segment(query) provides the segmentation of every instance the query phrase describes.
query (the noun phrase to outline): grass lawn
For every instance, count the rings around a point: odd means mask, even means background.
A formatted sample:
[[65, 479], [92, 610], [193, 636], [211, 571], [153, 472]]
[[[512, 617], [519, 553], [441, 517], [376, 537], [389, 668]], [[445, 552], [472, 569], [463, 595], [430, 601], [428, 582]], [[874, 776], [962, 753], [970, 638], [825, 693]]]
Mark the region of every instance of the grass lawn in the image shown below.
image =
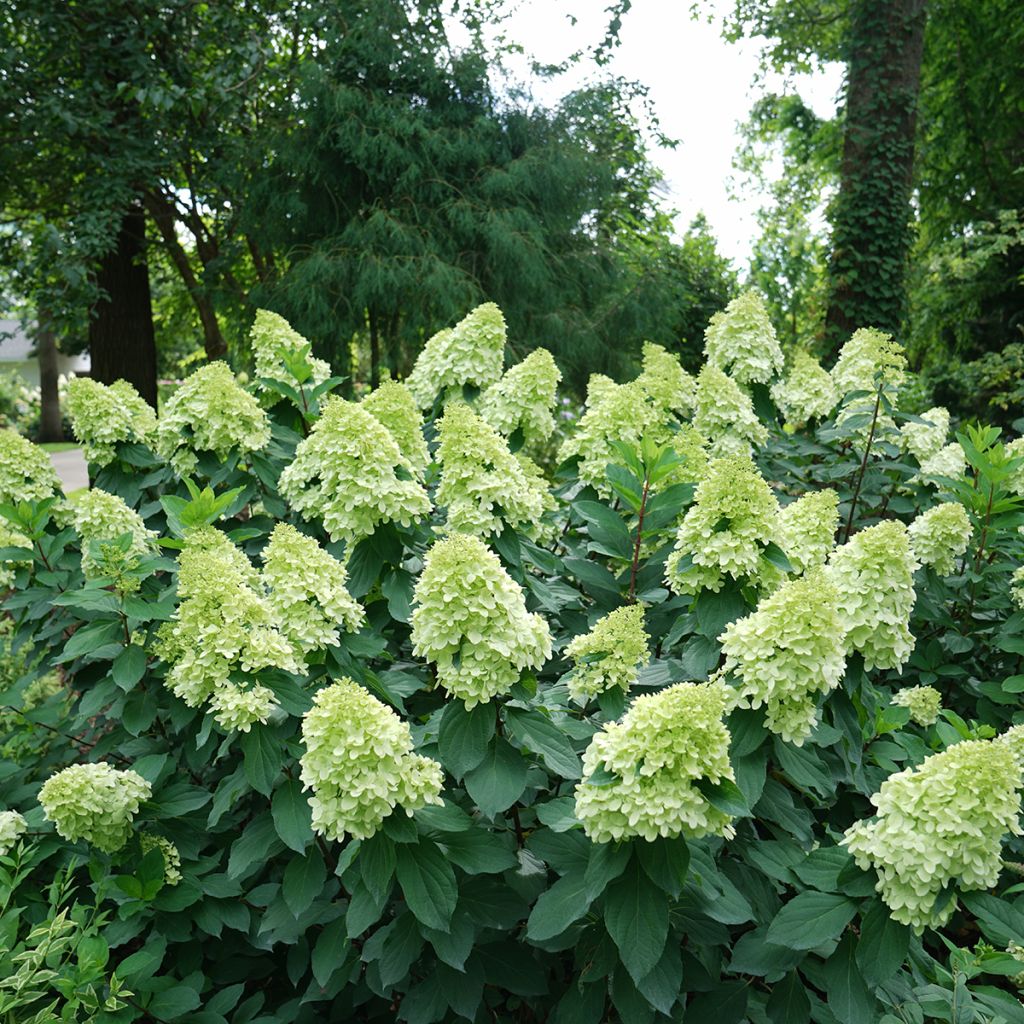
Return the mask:
[[80, 446], [75, 442], [66, 441], [62, 442], [44, 442], [38, 446], [48, 452], [59, 452], [77, 449]]

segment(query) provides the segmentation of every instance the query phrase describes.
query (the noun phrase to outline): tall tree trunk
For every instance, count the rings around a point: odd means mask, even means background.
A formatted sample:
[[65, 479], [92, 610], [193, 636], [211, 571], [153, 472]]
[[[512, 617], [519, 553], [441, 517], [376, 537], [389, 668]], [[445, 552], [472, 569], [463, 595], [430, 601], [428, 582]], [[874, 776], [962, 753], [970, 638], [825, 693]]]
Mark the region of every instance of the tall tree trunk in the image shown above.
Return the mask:
[[897, 332], [902, 324], [905, 306], [905, 273], [911, 238], [910, 223], [915, 128], [926, 15], [925, 0], [854, 0], [848, 47], [847, 90], [839, 191], [831, 209], [832, 245], [828, 267], [829, 299], [825, 327], [826, 342], [834, 351], [855, 328], [871, 326]]
[[59, 367], [57, 342], [48, 313], [40, 309], [37, 318], [36, 344], [40, 378], [40, 393], [41, 409], [38, 441], [43, 442], [55, 442], [63, 440], [63, 429], [58, 390]]
[[157, 401], [155, 340], [148, 269], [145, 257], [145, 216], [141, 205], [134, 205], [125, 213], [115, 247], [102, 259], [95, 282], [106, 295], [95, 304], [89, 327], [89, 342], [93, 377], [104, 384], [122, 378], [133, 384], [145, 400], [155, 407]]

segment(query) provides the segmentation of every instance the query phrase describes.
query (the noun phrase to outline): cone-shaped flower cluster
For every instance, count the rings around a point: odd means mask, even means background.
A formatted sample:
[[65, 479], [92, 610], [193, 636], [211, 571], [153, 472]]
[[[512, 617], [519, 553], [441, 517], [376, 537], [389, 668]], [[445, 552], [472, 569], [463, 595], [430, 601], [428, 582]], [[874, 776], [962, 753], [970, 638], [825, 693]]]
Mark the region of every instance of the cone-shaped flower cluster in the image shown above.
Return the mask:
[[[156, 533], [147, 529], [141, 516], [127, 505], [120, 497], [97, 488], [93, 488], [76, 497], [72, 504], [72, 524], [81, 539], [83, 574], [88, 578], [107, 575], [111, 570], [128, 567], [134, 560], [155, 551]], [[131, 538], [127, 550], [112, 551], [109, 546], [127, 534]]]
[[959, 442], [955, 441], [945, 445], [934, 454], [928, 457], [921, 463], [919, 472], [911, 479], [910, 483], [922, 482], [937, 487], [941, 487], [941, 482], [938, 478], [946, 478], [958, 480], [963, 477], [967, 467], [966, 456], [962, 447]]
[[555, 405], [561, 374], [549, 351], [538, 347], [519, 363], [508, 369], [500, 380], [488, 387], [480, 398], [480, 413], [488, 423], [506, 437], [520, 430], [524, 444], [532, 445], [546, 441], [554, 431], [555, 424], [552, 412]]
[[452, 402], [437, 425], [439, 441], [436, 458], [441, 467], [441, 478], [436, 494], [436, 504], [447, 509], [447, 526], [448, 530], [485, 535], [501, 532], [504, 522], [518, 528], [536, 522], [544, 512], [544, 499], [536, 481], [529, 478], [501, 435], [463, 402]]
[[107, 853], [116, 852], [126, 844], [131, 833], [132, 822], [142, 802], [151, 796], [151, 785], [135, 771], [114, 769], [105, 762], [72, 765], [50, 777], [39, 790], [39, 801], [48, 820], [52, 821], [60, 835], [71, 842], [83, 839]]
[[481, 390], [498, 381], [502, 374], [506, 336], [506, 324], [501, 310], [493, 303], [485, 303], [472, 311], [452, 329], [440, 331], [429, 339], [420, 353], [406, 382], [421, 408], [430, 409], [441, 390], [447, 390], [447, 397], [461, 397], [463, 387], [467, 385]]
[[712, 460], [705, 476], [697, 486], [694, 503], [688, 510], [678, 530], [674, 549], [667, 561], [667, 581], [676, 592], [693, 594], [703, 589], [720, 590], [727, 575], [737, 580], [758, 579], [769, 565], [763, 558], [764, 547], [774, 540], [777, 532], [778, 504], [770, 489], [750, 459], [740, 456]]
[[925, 423], [907, 421], [901, 428], [901, 447], [922, 463], [936, 454], [944, 447], [948, 435], [950, 420], [950, 413], [944, 407], [934, 407], [926, 412], [920, 417]]
[[798, 427], [813, 419], [821, 419], [828, 416], [838, 404], [839, 396], [831, 376], [809, 352], [798, 350], [792, 354], [787, 375], [772, 386], [771, 395], [776, 405], [782, 413], [787, 424]]
[[696, 391], [694, 425], [699, 432], [710, 440], [712, 453], [719, 456], [733, 454], [750, 455], [752, 447], [764, 444], [768, 436], [767, 429], [758, 419], [749, 396], [729, 377], [715, 365], [707, 363], [698, 375]]
[[709, 363], [728, 373], [740, 384], [767, 383], [782, 369], [784, 360], [773, 326], [760, 294], [755, 291], [747, 291], [730, 301], [725, 310], [713, 314], [705, 333], [705, 354]]
[[639, 667], [649, 659], [649, 636], [644, 627], [644, 611], [642, 605], [634, 604], [618, 608], [598, 620], [588, 633], [577, 636], [566, 646], [565, 653], [575, 664], [568, 681], [570, 696], [581, 705], [614, 686], [626, 691], [636, 682]]
[[67, 410], [75, 436], [82, 445], [86, 462], [100, 467], [108, 465], [115, 458], [117, 445], [134, 443], [151, 444], [155, 437], [157, 423], [155, 411], [138, 393], [132, 385], [123, 380], [118, 380], [108, 386], [87, 377], [74, 377], [68, 380], [66, 402]]
[[620, 386], [611, 378], [601, 373], [594, 373], [589, 376], [585, 401], [585, 408], [590, 409], [594, 407], [605, 398], [614, 393]]
[[304, 362], [311, 372], [307, 383], [317, 385], [330, 378], [331, 371], [328, 362], [311, 356], [311, 343], [291, 327], [287, 320], [278, 314], [264, 309], [258, 309], [250, 333], [250, 340], [255, 361], [256, 387], [262, 394], [265, 403], [273, 405], [280, 397], [277, 392], [262, 383], [263, 379], [275, 381], [295, 387], [299, 381], [288, 368], [288, 364]]
[[592, 842], [609, 842], [637, 836], [651, 842], [659, 836], [696, 838], [711, 834], [730, 837], [734, 834], [729, 816], [711, 805], [696, 784], [705, 780], [714, 785], [734, 778], [728, 752], [730, 737], [722, 718], [727, 706], [727, 695], [721, 682], [700, 684], [680, 683], [652, 695], [638, 696], [620, 722], [611, 723], [594, 736], [584, 756], [584, 780], [575, 789], [576, 814]]
[[543, 617], [527, 612], [522, 588], [506, 573], [498, 558], [476, 536], [454, 534], [435, 543], [426, 556], [424, 568], [415, 588], [412, 621], [413, 650], [417, 656], [436, 663], [438, 680], [449, 693], [464, 700], [467, 709], [508, 692], [526, 668], [539, 669], [551, 654], [551, 634]]
[[164, 837], [153, 833], [143, 832], [140, 836], [140, 845], [144, 855], [155, 849], [159, 849], [164, 859], [164, 881], [166, 885], [173, 886], [178, 884], [183, 879], [180, 871], [181, 861], [180, 852], [174, 844]]
[[2, 428], [0, 432], [0, 502], [16, 505], [22, 502], [38, 502], [61, 493], [60, 482], [46, 451], [28, 440], [11, 428]]
[[970, 739], [929, 757], [920, 766], [892, 774], [871, 799], [878, 811], [874, 819], [853, 824], [843, 840], [863, 870], [874, 868], [878, 877], [877, 888], [895, 920], [911, 926], [919, 933], [926, 927], [939, 927], [949, 919], [957, 901], [940, 899], [944, 888], [952, 883], [965, 890], [990, 888], [996, 884], [1001, 868], [1001, 844], [1006, 833], [1019, 834], [1021, 770], [1009, 743]]
[[[1011, 471], [1006, 483], [1007, 488], [1018, 496], [1024, 496], [1024, 461], [1015, 469]], [[1024, 437], [1017, 437], [1006, 443], [1004, 447], [1006, 459], [1024, 460]]]
[[430, 512], [430, 503], [424, 487], [414, 478], [414, 468], [402, 454], [392, 434], [369, 411], [333, 395], [324, 405], [320, 418], [297, 448], [294, 459], [281, 473], [280, 493], [305, 520], [320, 517], [332, 540], [344, 539], [350, 546], [373, 533], [379, 524], [392, 521], [407, 525]]
[[180, 475], [192, 473], [198, 464], [197, 453], [210, 452], [223, 462], [235, 450], [244, 455], [264, 448], [270, 440], [270, 426], [266, 414], [255, 397], [241, 387], [226, 362], [216, 361], [199, 368], [181, 384], [165, 403], [157, 428], [157, 444], [160, 455], [169, 460]]
[[846, 665], [845, 630], [837, 605], [837, 593], [822, 570], [815, 570], [806, 577], [790, 580], [769, 596], [761, 600], [755, 612], [730, 624], [720, 638], [725, 659], [725, 670], [736, 677], [743, 706], [766, 707], [766, 726], [785, 740], [800, 746], [816, 724], [818, 695], [830, 693], [840, 682]]
[[955, 560], [966, 552], [972, 533], [972, 526], [966, 510], [960, 503], [947, 502], [932, 507], [914, 519], [908, 528], [908, 532], [915, 559], [923, 564], [932, 566], [936, 573], [942, 576], [949, 576], [956, 570]]
[[862, 530], [833, 552], [829, 562], [828, 570], [839, 597], [839, 604], [847, 629], [847, 651], [861, 651], [867, 670], [877, 667], [901, 669], [913, 650], [914, 640], [909, 629], [909, 621], [916, 597], [913, 582], [913, 573], [917, 567], [906, 529], [901, 522], [890, 520]]
[[693, 413], [696, 383], [693, 377], [683, 369], [678, 357], [659, 345], [645, 341], [642, 350], [642, 371], [637, 380], [654, 405], [666, 412], [685, 417]]
[[309, 800], [314, 831], [339, 841], [349, 835], [362, 840], [373, 835], [397, 805], [409, 813], [427, 804], [439, 804], [443, 778], [440, 766], [431, 759], [415, 754], [409, 728], [394, 712], [346, 676], [316, 693], [312, 708], [303, 716], [302, 735], [306, 750], [301, 759], [301, 778], [305, 788], [313, 790]]
[[838, 524], [838, 495], [831, 488], [808, 493], [780, 509], [778, 524], [778, 544], [784, 551], [797, 573], [803, 573], [814, 567], [823, 565], [835, 545], [835, 534]]
[[942, 708], [942, 700], [940, 692], [931, 686], [919, 685], [904, 688], [896, 692], [892, 699], [892, 704], [908, 708], [910, 712], [910, 719], [919, 726], [927, 727], [935, 723]]
[[296, 648], [304, 653], [339, 643], [339, 627], [353, 633], [360, 628], [365, 618], [364, 610], [351, 596], [346, 588], [347, 573], [344, 565], [321, 547], [314, 538], [306, 536], [289, 524], [277, 523], [263, 554], [264, 567], [261, 578], [269, 591], [268, 600], [275, 614], [278, 628]]
[[873, 328], [861, 328], [854, 332], [850, 339], [842, 346], [832, 373], [833, 382], [841, 399], [855, 391], [868, 391], [873, 397], [858, 400], [872, 406], [879, 381], [896, 389], [904, 381], [907, 362], [902, 347], [888, 334]]
[[6, 856], [14, 846], [17, 841], [27, 830], [27, 824], [24, 818], [19, 812], [7, 810], [0, 813], [0, 857]]
[[397, 444], [402, 455], [414, 470], [420, 478], [429, 463], [430, 458], [423, 432], [423, 416], [406, 384], [386, 379], [361, 401], [362, 408], [376, 418], [391, 434]]

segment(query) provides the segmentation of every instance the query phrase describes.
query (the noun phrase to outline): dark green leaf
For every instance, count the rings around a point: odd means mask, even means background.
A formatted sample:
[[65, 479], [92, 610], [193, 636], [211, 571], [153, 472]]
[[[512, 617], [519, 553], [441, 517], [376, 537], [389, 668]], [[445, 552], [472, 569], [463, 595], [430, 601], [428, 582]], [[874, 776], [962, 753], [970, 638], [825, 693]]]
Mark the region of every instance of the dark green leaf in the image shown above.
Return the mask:
[[505, 720], [510, 736], [524, 748], [540, 755], [552, 772], [566, 779], [579, 779], [582, 773], [580, 760], [565, 733], [548, 717], [538, 711], [509, 707], [505, 710]]
[[588, 912], [591, 900], [587, 898], [584, 872], [580, 870], [567, 873], [539, 896], [530, 914], [527, 927], [527, 935], [532, 941], [539, 942], [555, 937]]
[[288, 848], [302, 854], [313, 837], [310, 807], [299, 783], [289, 778], [274, 792], [272, 802], [272, 817], [277, 834]]
[[447, 860], [435, 844], [427, 840], [414, 845], [400, 845], [396, 851], [396, 874], [409, 908], [420, 922], [429, 927], [442, 932], [449, 932], [450, 922], [458, 897], [454, 873]]
[[469, 711], [461, 701], [452, 699], [445, 707], [441, 717], [438, 736], [438, 748], [442, 764], [457, 778], [462, 778], [468, 772], [480, 765], [487, 753], [489, 742], [495, 731], [495, 714], [491, 704], [479, 704]]
[[651, 972], [661, 957], [668, 934], [668, 904], [664, 894], [650, 881], [637, 860], [633, 859], [620, 878], [610, 885], [605, 898], [604, 916], [607, 929], [618, 949], [621, 959], [636, 984]]
[[807, 950], [812, 949], [838, 937], [857, 911], [857, 904], [843, 895], [808, 891], [798, 894], [781, 909], [769, 926], [768, 937], [770, 942], [790, 948]]
[[465, 776], [466, 790], [482, 812], [492, 817], [511, 806], [522, 794], [526, 784], [527, 765], [521, 754], [500, 737], [494, 737], [481, 763]]
[[314, 845], [306, 855], [294, 855], [285, 870], [282, 882], [282, 895], [289, 909], [295, 917], [299, 917], [322, 892], [326, 878], [326, 870], [322, 855], [318, 847]]

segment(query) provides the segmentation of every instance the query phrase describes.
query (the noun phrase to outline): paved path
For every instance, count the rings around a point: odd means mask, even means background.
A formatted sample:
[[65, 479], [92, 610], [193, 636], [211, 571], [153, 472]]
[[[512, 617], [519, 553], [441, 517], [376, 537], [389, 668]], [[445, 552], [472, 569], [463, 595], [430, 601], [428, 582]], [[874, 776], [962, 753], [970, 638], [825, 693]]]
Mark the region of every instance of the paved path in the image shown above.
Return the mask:
[[62, 483], [63, 489], [66, 494], [82, 488], [87, 488], [89, 484], [87, 465], [80, 449], [74, 449], [50, 453], [50, 458], [57, 473]]

